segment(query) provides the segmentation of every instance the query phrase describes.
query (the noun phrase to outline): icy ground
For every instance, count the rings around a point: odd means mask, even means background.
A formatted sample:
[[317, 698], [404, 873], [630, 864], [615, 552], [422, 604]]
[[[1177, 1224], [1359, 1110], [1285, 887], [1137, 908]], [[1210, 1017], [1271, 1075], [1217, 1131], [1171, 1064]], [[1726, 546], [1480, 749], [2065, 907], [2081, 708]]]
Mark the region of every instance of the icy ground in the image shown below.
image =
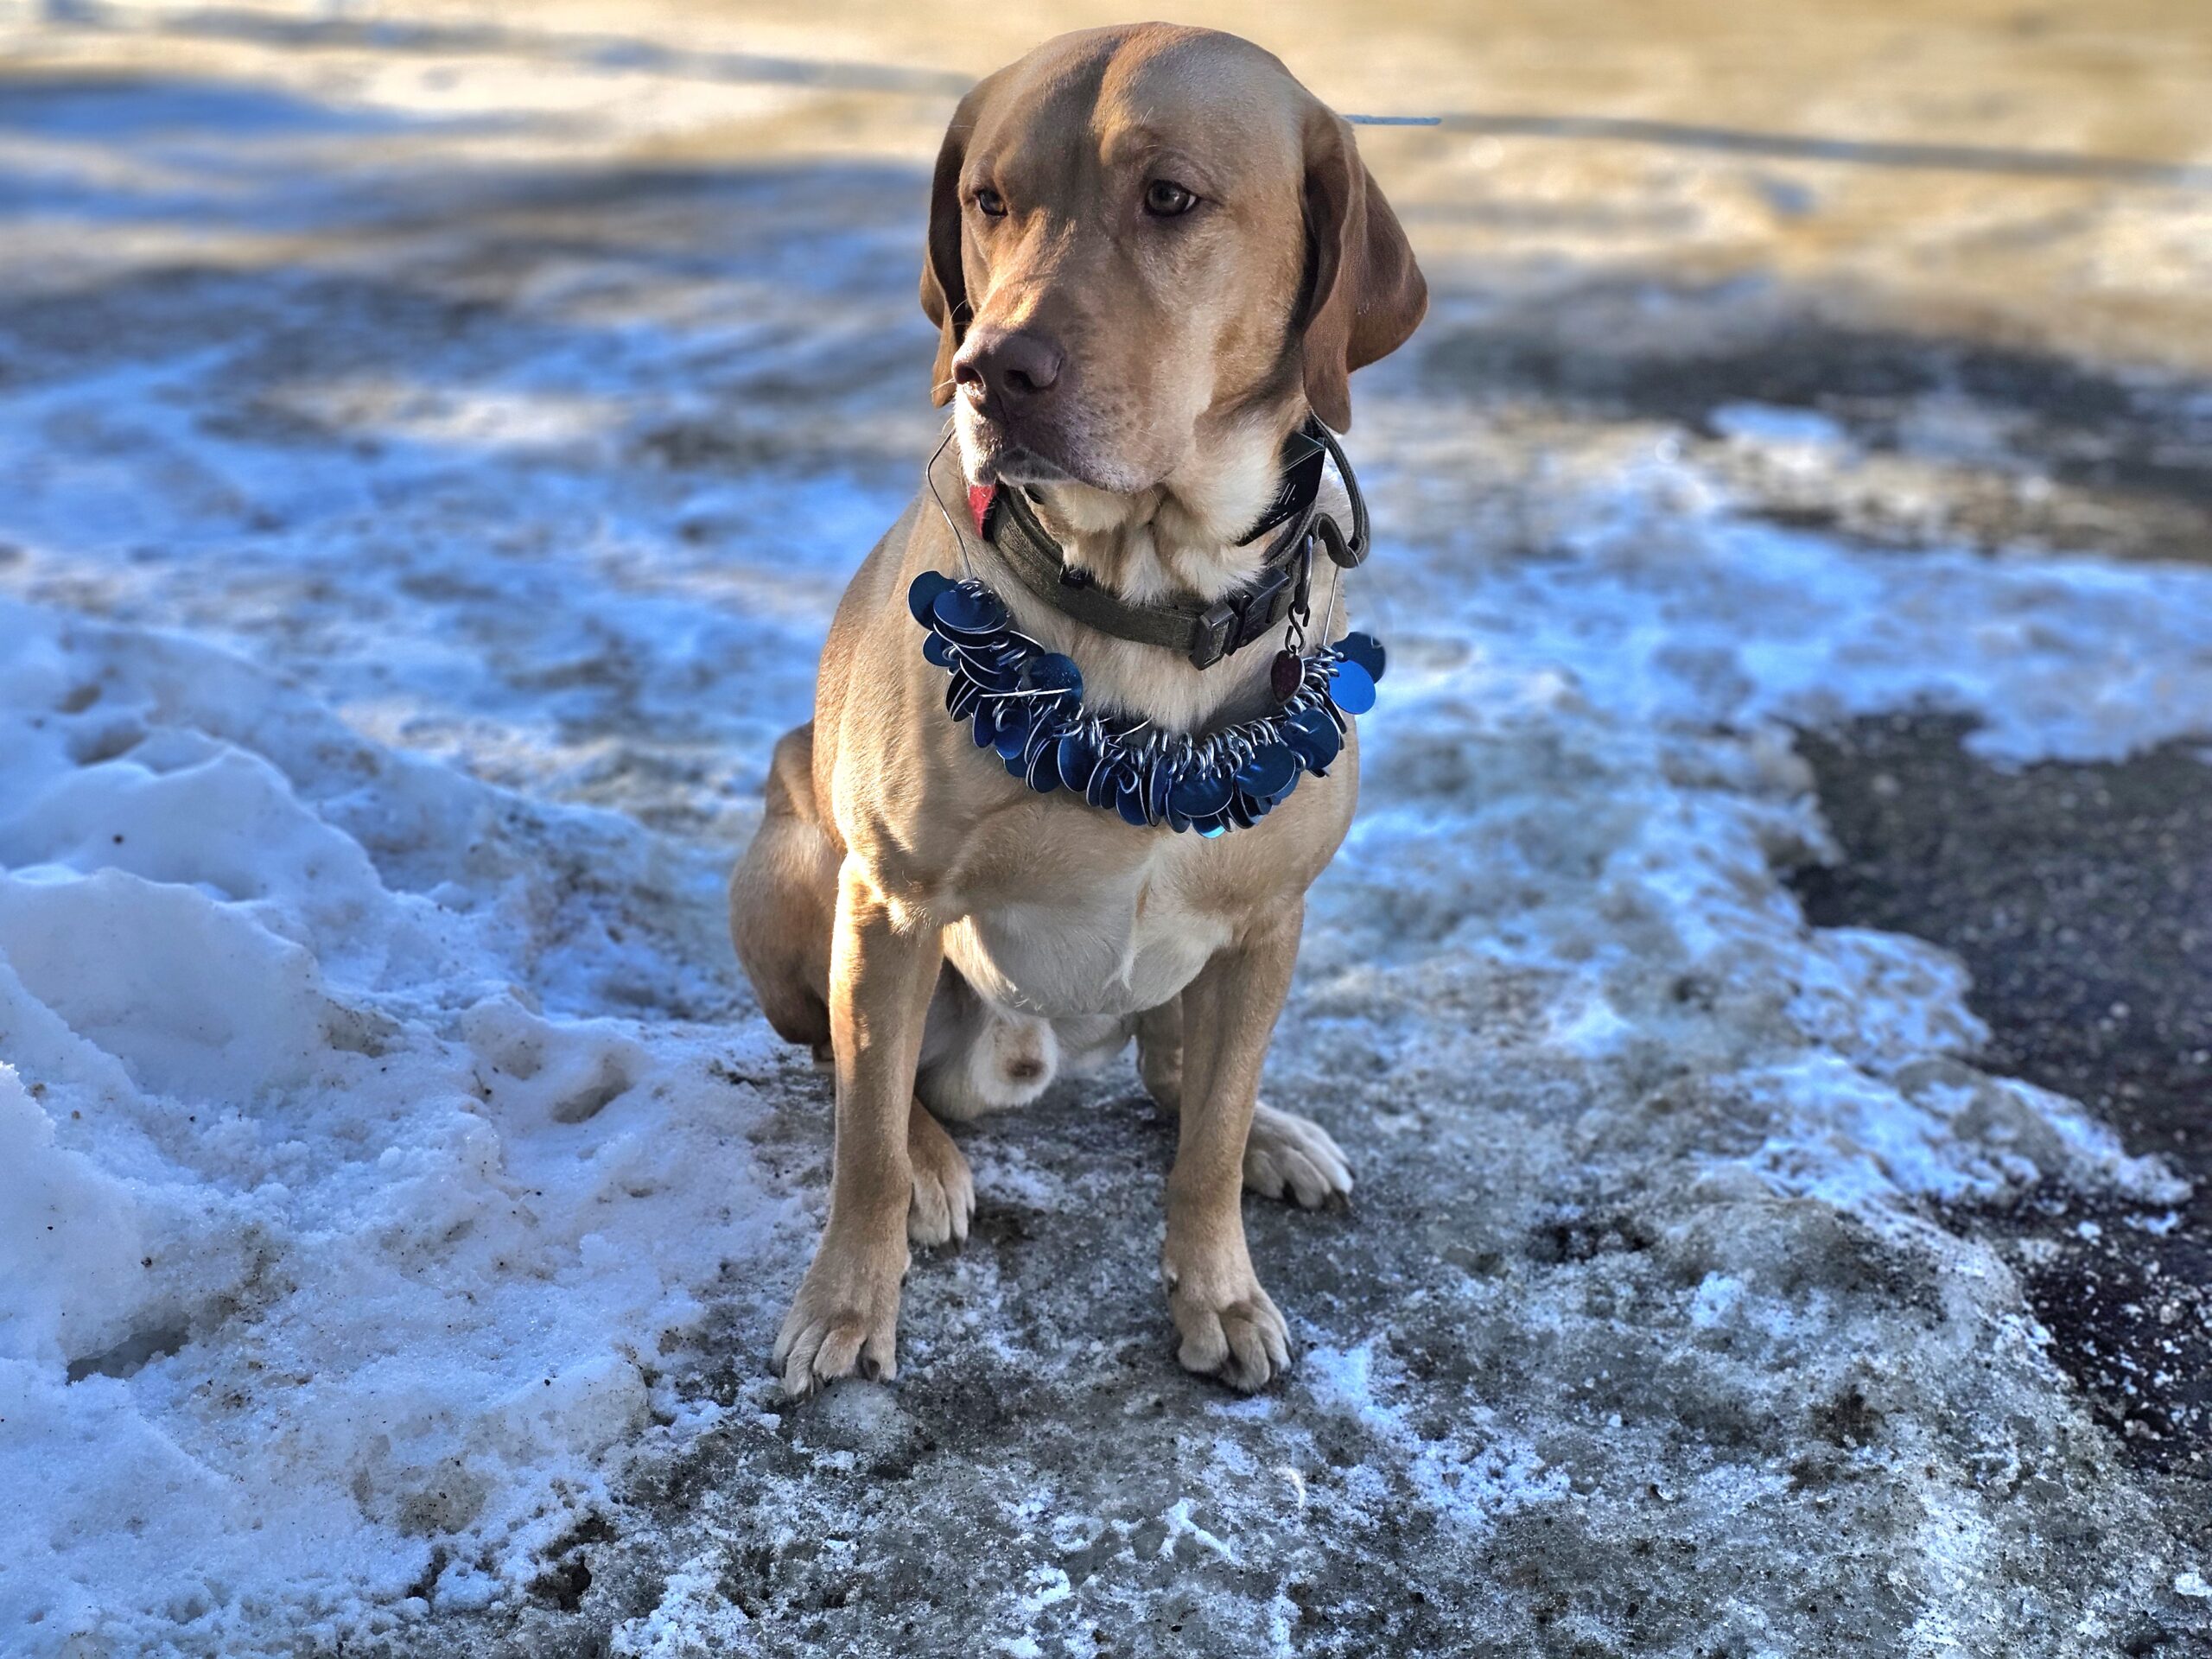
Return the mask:
[[[1881, 445], [1846, 420], [1747, 400], [1576, 422], [1452, 385], [1498, 310], [1447, 264], [1425, 345], [1364, 378], [1353, 438], [1383, 538], [1357, 603], [1393, 651], [1351, 843], [1315, 893], [1300, 982], [1269, 1065], [1269, 1096], [1328, 1123], [1359, 1166], [1352, 1212], [1251, 1211], [1255, 1254], [1305, 1351], [1282, 1389], [1243, 1402], [1178, 1372], [1153, 1272], [1168, 1137], [1121, 1075], [965, 1135], [983, 1206], [965, 1252], [916, 1261], [897, 1382], [783, 1407], [763, 1359], [820, 1213], [827, 1087], [761, 1025], [728, 956], [717, 884], [751, 823], [769, 742], [807, 709], [813, 652], [846, 574], [909, 490], [934, 433], [912, 282], [923, 174], [910, 134], [886, 158], [699, 160], [701, 124], [783, 119], [817, 92], [610, 54], [263, 38], [228, 13], [143, 38], [92, 13], [25, 38], [41, 73], [0, 84], [0, 1653], [1045, 1653], [2108, 1654], [2212, 1641], [2212, 1573], [2053, 1363], [2007, 1259], [1959, 1215], [2056, 1188], [2157, 1228], [2187, 1190], [2067, 1100], [1978, 1071], [1962, 973], [1904, 936], [1808, 927], [1784, 878], [1827, 848], [1789, 728], [1928, 703], [1979, 717], [1975, 750], [2008, 766], [2212, 735], [2212, 573], [2141, 555], [2170, 531], [1970, 546], [1942, 468], [2018, 435], [1952, 386]], [[1771, 509], [1817, 484], [1847, 520], [1865, 478], [1926, 509], [1921, 537], [1847, 533]], [[2014, 508], [2075, 488], [2031, 454]], [[2158, 418], [2177, 444], [2212, 419], [2201, 398]], [[943, 98], [925, 76], [903, 99], [922, 133]]]

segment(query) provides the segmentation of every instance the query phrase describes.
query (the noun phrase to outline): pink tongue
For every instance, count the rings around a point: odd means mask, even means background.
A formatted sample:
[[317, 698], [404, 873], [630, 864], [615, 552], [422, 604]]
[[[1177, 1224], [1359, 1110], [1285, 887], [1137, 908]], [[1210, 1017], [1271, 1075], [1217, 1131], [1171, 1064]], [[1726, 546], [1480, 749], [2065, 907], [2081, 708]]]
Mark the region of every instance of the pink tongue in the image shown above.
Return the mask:
[[995, 496], [996, 488], [995, 485], [971, 485], [968, 490], [968, 502], [976, 533], [979, 537], [983, 534], [984, 522]]

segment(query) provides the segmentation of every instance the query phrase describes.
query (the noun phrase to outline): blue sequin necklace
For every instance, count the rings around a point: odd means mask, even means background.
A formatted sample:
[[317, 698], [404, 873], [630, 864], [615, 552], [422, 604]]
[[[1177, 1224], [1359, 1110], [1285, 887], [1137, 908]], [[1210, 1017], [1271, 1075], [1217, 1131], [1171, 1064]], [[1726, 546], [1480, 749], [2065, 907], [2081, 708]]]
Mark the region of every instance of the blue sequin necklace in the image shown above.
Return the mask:
[[[1084, 701], [1082, 673], [1073, 659], [1015, 630], [1005, 602], [979, 579], [956, 580], [933, 569], [918, 576], [908, 589], [909, 611], [925, 632], [922, 654], [949, 675], [944, 702], [950, 717], [969, 725], [976, 747], [995, 752], [1008, 772], [1042, 795], [1065, 790], [1137, 827], [1158, 825], [1211, 838], [1255, 823], [1291, 795], [1303, 775], [1324, 776], [1340, 753], [1351, 718], [1373, 708], [1387, 657], [1371, 634], [1356, 631], [1308, 654], [1283, 650], [1270, 677], [1275, 706], [1264, 714], [1204, 734], [1167, 733], [1137, 715], [1094, 709]], [[1316, 533], [1339, 564], [1354, 564], [1366, 553], [1364, 508], [1333, 442], [1327, 442], [1351, 491], [1357, 524], [1348, 558], [1331, 519], [1301, 530], [1308, 567]], [[1308, 614], [1302, 578], [1288, 614], [1293, 645], [1302, 642]], [[985, 510], [970, 501], [980, 531]]]

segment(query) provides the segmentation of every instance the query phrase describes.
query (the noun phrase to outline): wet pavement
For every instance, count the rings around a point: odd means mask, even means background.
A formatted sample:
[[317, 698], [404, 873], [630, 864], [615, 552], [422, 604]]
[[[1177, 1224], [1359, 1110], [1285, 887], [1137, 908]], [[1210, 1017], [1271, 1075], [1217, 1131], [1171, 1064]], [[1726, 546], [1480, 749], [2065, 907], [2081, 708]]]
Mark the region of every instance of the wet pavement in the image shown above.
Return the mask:
[[1810, 919], [1821, 925], [1870, 925], [1912, 931], [1957, 953], [1974, 977], [1970, 1003], [1992, 1027], [1983, 1064], [2083, 1100], [2115, 1125], [2133, 1151], [2158, 1153], [2201, 1183], [2196, 1198], [2178, 1207], [2117, 1208], [2061, 1189], [2029, 1193], [2005, 1213], [1961, 1219], [2017, 1230], [2012, 1249], [2056, 1359], [2144, 1466], [2176, 1478], [2175, 1514], [2202, 1526], [2212, 1510], [2212, 1217], [2202, 1183], [2212, 1172], [2212, 1126], [2205, 1110], [2212, 1053], [2212, 771], [2190, 746], [2172, 745], [2115, 765], [1996, 770], [1962, 750], [1961, 721], [1925, 715], [1888, 717], [1800, 739], [1819, 779], [1823, 813], [1843, 853], [1840, 864], [1803, 871], [1796, 884]]

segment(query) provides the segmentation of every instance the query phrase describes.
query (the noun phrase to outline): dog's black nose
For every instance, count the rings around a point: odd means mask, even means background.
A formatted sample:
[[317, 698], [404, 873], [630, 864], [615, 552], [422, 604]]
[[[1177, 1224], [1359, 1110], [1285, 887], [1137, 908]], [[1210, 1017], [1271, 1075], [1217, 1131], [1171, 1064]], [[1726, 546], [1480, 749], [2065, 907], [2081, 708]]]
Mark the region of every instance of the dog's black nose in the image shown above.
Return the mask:
[[1057, 344], [1030, 330], [971, 329], [955, 360], [954, 378], [961, 392], [973, 402], [988, 400], [1005, 407], [1017, 407], [1049, 391], [1058, 381], [1065, 358]]

